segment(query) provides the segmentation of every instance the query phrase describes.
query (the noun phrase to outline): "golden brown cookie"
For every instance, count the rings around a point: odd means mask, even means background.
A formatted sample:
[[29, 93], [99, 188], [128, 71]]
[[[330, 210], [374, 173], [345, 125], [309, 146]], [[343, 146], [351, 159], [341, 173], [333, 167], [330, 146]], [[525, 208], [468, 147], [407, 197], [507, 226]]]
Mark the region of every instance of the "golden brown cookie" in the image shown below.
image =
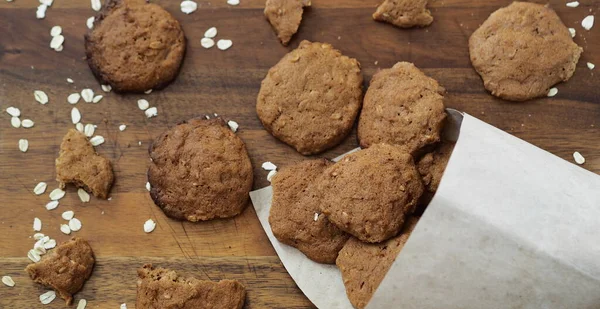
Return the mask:
[[486, 89], [495, 96], [512, 101], [523, 101], [538, 97], [546, 96], [551, 87], [559, 82], [569, 80], [574, 72], [582, 50], [573, 40], [567, 28], [553, 10], [547, 6], [525, 2], [513, 2], [512, 4], [493, 13], [470, 37], [469, 44], [471, 62], [476, 71], [481, 75]]
[[302, 15], [305, 7], [311, 6], [311, 0], [267, 0], [265, 6], [264, 12], [265, 16], [272, 26], [278, 37], [283, 45], [287, 46], [291, 38], [297, 31], [302, 20]]
[[386, 22], [402, 28], [408, 28], [416, 26], [422, 27], [430, 25], [433, 21], [431, 13], [427, 8], [427, 0], [385, 0], [377, 9], [373, 15], [373, 19], [379, 21]]
[[152, 89], [160, 89], [169, 84], [177, 75], [183, 59], [186, 47], [186, 43], [182, 27], [173, 16], [157, 4], [151, 4], [141, 0], [111, 0], [105, 5], [103, 10], [95, 19], [93, 28], [85, 37], [85, 47], [88, 64], [96, 78], [103, 84], [109, 84], [113, 90], [121, 92], [142, 92]]
[[416, 205], [424, 190], [421, 178], [416, 169], [412, 156], [404, 152], [400, 148], [385, 144], [376, 144], [369, 148], [347, 155], [340, 161], [326, 170], [316, 181], [321, 196], [320, 209], [337, 227], [365, 242], [375, 243], [384, 241], [398, 234], [404, 224], [406, 218], [414, 212]]
[[59, 157], [55, 160], [57, 179], [63, 189], [66, 184], [71, 183], [91, 193], [96, 197], [106, 199], [114, 181], [114, 177], [111, 162], [107, 159], [98, 155], [92, 145], [84, 134], [74, 129], [70, 129], [63, 139], [60, 148]]
[[421, 158], [417, 164], [417, 168], [422, 177], [425, 187], [429, 192], [434, 193], [436, 192], [449, 160], [455, 145], [455, 143], [444, 141], [434, 149], [434, 151], [426, 154]]
[[218, 282], [199, 280], [192, 277], [184, 277], [180, 276], [174, 271], [162, 268], [154, 268], [151, 264], [147, 264], [138, 270], [136, 308], [151, 309], [165, 309], [169, 308], [186, 309], [241, 309], [245, 301], [245, 288], [242, 284], [235, 280], [222, 280]]
[[33, 281], [37, 283], [53, 289], [65, 300], [67, 305], [71, 305], [73, 301], [73, 294], [77, 293], [83, 286], [85, 282], [91, 275], [95, 261], [94, 255], [91, 246], [82, 238], [75, 237], [70, 240], [58, 246], [47, 253], [39, 262], [30, 264], [25, 269]]
[[411, 63], [399, 62], [390, 69], [384, 69], [375, 74], [366, 93], [358, 125], [358, 138], [361, 146], [365, 148], [378, 143], [386, 143], [396, 145], [403, 148], [409, 153], [414, 154], [424, 147], [439, 141], [442, 128], [446, 117], [443, 99], [444, 89], [433, 79], [427, 76]]
[[316, 195], [315, 181], [332, 162], [325, 159], [316, 159], [314, 160], [307, 160], [284, 168], [275, 175], [272, 180], [273, 197], [270, 211], [269, 222], [274, 235], [281, 242], [297, 248], [309, 258], [319, 263], [334, 264], [339, 251], [350, 236], [339, 229], [328, 220], [323, 214], [319, 214], [319, 208], [320, 198]]
[[407, 221], [401, 233], [397, 236], [383, 243], [375, 244], [370, 244], [364, 243], [355, 238], [351, 238], [345, 245], [340, 252], [336, 262], [337, 265], [340, 270], [349, 300], [357, 308], [365, 308], [371, 298], [407, 241], [411, 233], [414, 229], [419, 219], [418, 217], [410, 217]]
[[195, 222], [237, 216], [247, 205], [253, 181], [253, 173], [251, 163], [243, 141], [229, 128], [221, 118], [210, 119], [198, 118], [183, 122], [159, 135], [149, 149], [151, 161], [148, 172], [148, 180], [151, 186], [150, 194], [156, 205], [160, 207], [166, 215], [173, 218]]
[[358, 61], [343, 55], [329, 44], [303, 41], [297, 49], [289, 53], [280, 60], [278, 64], [271, 68], [262, 83], [257, 100], [257, 113], [266, 130], [283, 142], [293, 147], [302, 154], [307, 155], [319, 153], [339, 144], [350, 132], [362, 103], [362, 75]]

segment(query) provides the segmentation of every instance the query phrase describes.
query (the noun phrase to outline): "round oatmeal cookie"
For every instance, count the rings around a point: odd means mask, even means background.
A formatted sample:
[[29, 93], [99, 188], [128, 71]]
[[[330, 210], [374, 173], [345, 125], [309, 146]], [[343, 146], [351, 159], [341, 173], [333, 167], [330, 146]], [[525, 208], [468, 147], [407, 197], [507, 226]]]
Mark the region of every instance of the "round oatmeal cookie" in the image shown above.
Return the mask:
[[148, 180], [151, 186], [150, 194], [155, 203], [170, 217], [195, 222], [236, 216], [246, 207], [253, 181], [253, 173], [251, 163], [245, 146], [241, 139], [231, 131], [221, 118], [207, 119], [193, 119], [179, 124], [161, 134], [149, 148], [151, 162], [148, 171]]
[[339, 228], [365, 242], [375, 243], [384, 241], [398, 234], [404, 224], [405, 219], [414, 212], [416, 205], [424, 190], [421, 179], [411, 156], [398, 147], [385, 144], [376, 144], [371, 147], [348, 155], [340, 161], [326, 170], [316, 181], [320, 195], [322, 199], [319, 205], [321, 211]]
[[186, 42], [182, 27], [176, 19], [159, 5], [146, 3], [142, 0], [111, 0], [105, 6], [103, 10], [95, 19], [94, 26], [85, 37], [85, 48], [88, 65], [98, 80], [103, 84], [109, 84], [113, 90], [120, 92], [142, 92], [152, 89], [160, 89], [169, 84], [177, 75], [183, 59], [186, 47]]
[[476, 71], [481, 75], [486, 89], [495, 96], [512, 101], [523, 101], [538, 97], [546, 96], [551, 87], [559, 82], [569, 80], [575, 71], [577, 63], [583, 50], [574, 42], [568, 30], [554, 10], [544, 5], [525, 2], [513, 2], [512, 4], [493, 13], [470, 37], [469, 44], [471, 62]]
[[382, 70], [374, 75], [365, 96], [364, 104], [359, 121], [358, 130], [358, 138], [361, 146], [367, 148], [374, 144], [383, 143], [396, 145], [403, 148], [409, 153], [413, 154], [424, 147], [440, 141], [440, 134], [446, 117], [443, 99], [444, 89], [433, 79], [427, 76], [411, 63], [399, 62], [389, 69]]
[[362, 103], [362, 83], [363, 79], [358, 61], [343, 55], [329, 44], [303, 41], [298, 48], [284, 56], [275, 66], [270, 69], [266, 77], [262, 82], [256, 105], [257, 114], [267, 131], [280, 140], [293, 147], [302, 154], [309, 155], [324, 151], [340, 143], [350, 132]]
[[323, 214], [319, 214], [319, 207], [320, 199], [317, 194], [314, 182], [328, 166], [334, 164], [328, 160], [322, 159], [304, 161], [284, 168], [274, 176], [271, 183], [273, 191], [273, 195], [269, 218], [269, 222], [274, 235], [281, 242], [294, 247], [298, 249], [315, 262], [322, 263], [334, 264], [340, 250], [350, 236], [339, 229], [328, 220]]
[[430, 25], [433, 21], [431, 13], [427, 8], [428, 0], [384, 0], [373, 15], [373, 19], [375, 20], [389, 23], [401, 28], [408, 28], [416, 26], [423, 27]]

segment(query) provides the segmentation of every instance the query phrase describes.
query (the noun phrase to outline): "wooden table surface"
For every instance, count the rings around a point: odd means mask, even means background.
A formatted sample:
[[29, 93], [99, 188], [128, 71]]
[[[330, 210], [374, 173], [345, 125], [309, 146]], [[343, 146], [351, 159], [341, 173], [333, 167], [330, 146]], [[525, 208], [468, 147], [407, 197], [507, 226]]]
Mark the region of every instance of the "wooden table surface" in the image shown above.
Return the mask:
[[[255, 100], [260, 84], [268, 69], [303, 39], [330, 43], [347, 55], [358, 59], [362, 65], [366, 86], [374, 73], [399, 61], [411, 61], [447, 88], [446, 104], [475, 116], [570, 161], [574, 151], [580, 151], [587, 159], [584, 168], [600, 174], [600, 75], [586, 67], [586, 62], [600, 63], [600, 25], [587, 32], [579, 25], [582, 19], [600, 6], [599, 0], [582, 0], [579, 8], [567, 8], [564, 0], [550, 1], [567, 26], [577, 29], [576, 42], [585, 49], [575, 74], [569, 83], [558, 85], [558, 96], [521, 103], [509, 103], [489, 96], [470, 64], [467, 45], [469, 36], [495, 9], [510, 4], [511, 0], [430, 0], [435, 21], [429, 28], [402, 30], [372, 20], [371, 15], [379, 0], [313, 0], [313, 7], [306, 11], [301, 28], [288, 48], [281, 46], [263, 15], [264, 0], [242, 0], [237, 8], [227, 5], [225, 0], [198, 1], [198, 10], [188, 16], [179, 10], [180, 1], [156, 0], [182, 22], [189, 44], [181, 73], [175, 82], [164, 90], [145, 95], [122, 95], [103, 93], [84, 61], [83, 37], [86, 19], [94, 14], [88, 1], [56, 0], [42, 21], [35, 18], [37, 0], [0, 1], [0, 198], [0, 275], [11, 275], [17, 285], [12, 288], [0, 286], [0, 308], [42, 308], [37, 296], [46, 290], [33, 283], [22, 269], [29, 263], [27, 253], [34, 243], [32, 225], [35, 216], [43, 221], [42, 232], [62, 242], [70, 238], [59, 231], [62, 211], [73, 210], [83, 224], [81, 231], [72, 234], [89, 240], [97, 256], [95, 272], [75, 299], [86, 298], [89, 308], [116, 308], [123, 302], [134, 308], [136, 289], [136, 268], [149, 262], [207, 279], [238, 279], [248, 287], [247, 308], [312, 308], [311, 304], [296, 286], [281, 264], [259, 223], [252, 206], [236, 218], [199, 223], [182, 222], [169, 219], [154, 205], [145, 188], [148, 143], [162, 131], [183, 119], [215, 112], [241, 124], [238, 133], [247, 145], [254, 166], [256, 190], [269, 184], [260, 163], [270, 160], [279, 166], [305, 159], [289, 147], [277, 141], [263, 129], [255, 113]], [[47, 211], [43, 206], [49, 201], [47, 193], [56, 187], [54, 165], [62, 136], [72, 126], [67, 95], [88, 87], [106, 96], [99, 104], [77, 103], [84, 122], [98, 125], [96, 133], [107, 139], [96, 151], [112, 160], [117, 178], [109, 201], [94, 199], [85, 204], [80, 201], [74, 188], [69, 187], [57, 210]], [[218, 38], [233, 39], [233, 47], [226, 51], [201, 48], [200, 41], [205, 30], [213, 26], [218, 28]], [[10, 117], [3, 111], [10, 106], [21, 108], [21, 119], [29, 118], [35, 121], [35, 128], [11, 128]], [[65, 38], [64, 51], [57, 53], [49, 48], [50, 27], [61, 24]], [[322, 156], [333, 157], [358, 146], [354, 133], [339, 146]], [[158, 108], [158, 116], [148, 120], [135, 102], [142, 97]], [[51, 100], [46, 106], [34, 101], [33, 90], [45, 90]], [[31, 192], [40, 180], [49, 184], [46, 194], [38, 197]], [[150, 217], [158, 223], [152, 234], [143, 233], [143, 223]], [[29, 152], [21, 153], [17, 146], [20, 138], [29, 139]], [[65, 304], [58, 298], [46, 308], [62, 308]], [[118, 130], [120, 123], [128, 125], [124, 133]], [[73, 78], [74, 84], [67, 84], [66, 78]]]

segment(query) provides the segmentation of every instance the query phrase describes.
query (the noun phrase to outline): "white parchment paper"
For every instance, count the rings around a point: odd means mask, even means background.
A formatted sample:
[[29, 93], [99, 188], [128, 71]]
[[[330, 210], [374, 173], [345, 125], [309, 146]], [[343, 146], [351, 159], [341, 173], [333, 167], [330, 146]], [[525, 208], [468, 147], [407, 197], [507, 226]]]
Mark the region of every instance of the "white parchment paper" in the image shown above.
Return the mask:
[[[476, 119], [464, 114], [458, 142], [436, 195], [405, 246], [368, 305], [368, 309], [391, 308], [462, 308], [600, 308], [600, 177]], [[268, 223], [268, 216], [272, 191], [270, 187], [250, 193], [253, 203], [262, 225], [287, 270], [303, 292], [317, 307], [325, 309], [352, 308], [346, 296], [340, 273], [335, 266], [314, 263], [296, 249], [280, 243], [274, 238]]]

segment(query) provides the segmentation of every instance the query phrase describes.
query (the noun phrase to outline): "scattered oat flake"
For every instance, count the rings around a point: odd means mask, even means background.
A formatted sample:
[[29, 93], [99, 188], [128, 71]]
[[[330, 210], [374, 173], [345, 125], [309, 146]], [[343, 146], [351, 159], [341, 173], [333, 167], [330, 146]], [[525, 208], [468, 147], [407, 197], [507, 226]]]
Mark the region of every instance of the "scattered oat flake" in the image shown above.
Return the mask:
[[272, 170], [268, 173], [267, 178], [267, 180], [270, 182], [277, 172], [276, 170]]
[[68, 103], [73, 104], [77, 104], [81, 97], [79, 93], [71, 93], [67, 98]]
[[233, 44], [234, 43], [230, 40], [226, 39], [222, 39], [217, 42], [217, 47], [221, 50], [226, 50], [230, 48]]
[[2, 277], [2, 281], [6, 286], [10, 287], [14, 287], [15, 286], [15, 282], [13, 280], [10, 276], [4, 276]]
[[104, 137], [99, 135], [95, 136], [90, 139], [90, 143], [94, 146], [97, 146], [103, 144], [105, 141]]
[[21, 125], [25, 128], [30, 128], [34, 126], [34, 122], [30, 119], [24, 119], [23, 121], [22, 119]]
[[65, 79], [67, 80], [67, 82], [72, 84], [73, 83], [74, 83], [73, 79], [69, 78]]
[[103, 97], [102, 95], [97, 95], [93, 97], [92, 102], [93, 103], [97, 103], [104, 98]]
[[40, 255], [46, 254], [47, 251], [46, 250], [44, 247], [45, 239], [39, 239], [34, 245], [34, 250]]
[[197, 10], [197, 3], [193, 1], [187, 0], [183, 1], [182, 1], [180, 5], [181, 11], [186, 14], [190, 14], [195, 11]]
[[49, 195], [49, 197], [52, 201], [56, 201], [59, 200], [65, 196], [66, 192], [63, 190], [59, 188], [55, 188]]
[[238, 128], [239, 128], [239, 124], [236, 122], [232, 120], [231, 120], [227, 122], [228, 125], [233, 132], [237, 132]]
[[48, 241], [44, 243], [43, 247], [48, 250], [49, 249], [55, 248], [57, 244], [56, 242], [57, 241], [53, 239], [49, 239]]
[[262, 163], [262, 168], [265, 170], [269, 171], [276, 170], [277, 168], [277, 166], [271, 162], [269, 161]]
[[48, 6], [44, 4], [40, 4], [37, 8], [36, 13], [36, 18], [39, 19], [43, 19], [45, 18], [45, 14]]
[[86, 25], [88, 29], [93, 29], [95, 17], [93, 16], [91, 17], [89, 17], [86, 21]]
[[238, 0], [227, 0], [227, 4], [234, 6], [235, 6], [239, 5], [240, 1]]
[[87, 301], [84, 299], [80, 299], [80, 301], [79, 301], [77, 306], [76, 309], [85, 309], [87, 304]]
[[211, 38], [202, 38], [201, 41], [201, 46], [207, 49], [212, 48], [215, 44], [214, 40]]
[[151, 185], [148, 181], [145, 186], [147, 190], [147, 191], [151, 191]]
[[149, 89], [143, 92], [146, 94], [151, 94], [153, 90], [154, 89]]
[[19, 117], [11, 117], [11, 126], [15, 128], [20, 128], [21, 126], [21, 121]]
[[314, 216], [314, 221], [318, 221], [319, 214], [317, 213], [315, 213]]
[[566, 6], [569, 7], [574, 8], [579, 6], [579, 2], [577, 1], [572, 1], [574, 2], [570, 2], [566, 3]]
[[20, 139], [18, 144], [20, 152], [27, 152], [29, 145], [28, 140], [26, 139]]
[[81, 222], [80, 220], [76, 218], [72, 218], [69, 222], [68, 225], [71, 230], [71, 231], [75, 231], [75, 232], [80, 230], [82, 226]]
[[570, 33], [572, 38], [573, 36], [573, 39], [576, 35], [576, 29], [572, 28], [568, 28], [568, 29]]
[[583, 28], [589, 31], [592, 28], [594, 24], [594, 17], [593, 15], [589, 15], [583, 19], [581, 24]]
[[71, 233], [71, 229], [70, 229], [69, 225], [65, 224], [61, 224], [60, 227], [60, 231], [65, 234], [68, 235]]
[[33, 190], [34, 194], [39, 195], [43, 194], [46, 191], [47, 187], [47, 183], [43, 182], [39, 182], [34, 188]]
[[46, 204], [45, 208], [48, 210], [53, 210], [57, 208], [59, 204], [59, 201], [50, 201], [50, 202]]
[[47, 94], [44, 92], [40, 90], [35, 90], [34, 93], [35, 100], [41, 104], [47, 104], [49, 100]]
[[60, 35], [58, 35], [53, 37], [50, 43], [50, 46], [51, 48], [56, 50], [57, 49], [64, 43], [64, 36]]
[[95, 126], [92, 124], [86, 124], [84, 127], [84, 134], [88, 137], [92, 137], [94, 134], [95, 130]]
[[127, 309], [127, 307], [126, 303], [124, 303], [120, 305], [120, 309]]
[[105, 92], [110, 92], [112, 89], [113, 88], [109, 85], [101, 85], [101, 89]]
[[591, 63], [592, 62], [587, 62], [587, 67], [591, 70], [593, 70], [595, 68], [595, 64]]
[[6, 111], [10, 116], [15, 117], [19, 117], [20, 115], [21, 114], [19, 109], [14, 107], [8, 107], [6, 110]]
[[151, 118], [157, 116], [158, 112], [156, 107], [151, 107], [147, 109], [144, 112], [147, 118]]
[[580, 152], [577, 151], [573, 153], [573, 157], [576, 163], [580, 165], [583, 165], [586, 161], [585, 159]]
[[39, 240], [45, 237], [46, 236], [42, 233], [35, 233], [33, 236], [33, 237], [35, 240]]
[[100, 11], [100, 10], [102, 6], [100, 0], [91, 0], [91, 6], [93, 10], [97, 12]]
[[79, 188], [77, 192], [77, 193], [79, 197], [82, 202], [86, 203], [90, 201], [90, 197], [89, 193], [84, 190], [85, 189]]
[[64, 212], [63, 212], [61, 216], [63, 219], [68, 221], [69, 220], [73, 219], [74, 215], [74, 211], [66, 211]]
[[548, 93], [547, 96], [549, 97], [553, 97], [558, 93], [558, 89], [555, 87], [553, 88], [551, 88]]
[[56, 52], [61, 52], [63, 49], [63, 45], [61, 45], [56, 48], [55, 49]]
[[77, 108], [75, 106], [71, 111], [71, 119], [73, 124], [76, 124], [80, 122], [81, 120], [81, 114]]
[[51, 7], [53, 3], [54, 0], [39, 0], [40, 3], [45, 5], [49, 7]]
[[204, 33], [204, 37], [207, 38], [214, 38], [217, 34], [217, 28], [215, 27], [211, 27]]
[[143, 99], [139, 99], [137, 102], [139, 109], [144, 111], [149, 108], [149, 102], [147, 100]]
[[35, 262], [39, 262], [41, 258], [40, 257], [39, 253], [36, 250], [32, 249], [30, 251], [29, 249], [27, 256], [31, 261]]
[[92, 89], [86, 88], [81, 91], [81, 96], [84, 100], [85, 102], [90, 103], [92, 102], [94, 97], [94, 93]]
[[121, 131], [124, 131], [125, 130], [127, 126], [125, 124], [121, 124], [119, 127], [120, 132]]
[[33, 230], [37, 232], [41, 231], [42, 227], [42, 223], [40, 219], [36, 217], [37, 218], [34, 218], [33, 226]]
[[75, 126], [77, 130], [78, 131], [82, 133], [84, 132], [84, 127], [82, 123], [77, 123]]
[[144, 224], [144, 230], [146, 233], [150, 233], [155, 229], [156, 225], [156, 224], [152, 219], [148, 219]]
[[58, 26], [54, 26], [51, 28], [50, 35], [53, 37], [55, 37], [61, 34], [62, 33], [62, 29], [61, 26], [56, 25]]
[[39, 296], [39, 299], [41, 303], [45, 305], [51, 303], [56, 297], [56, 293], [53, 291], [49, 291]]

